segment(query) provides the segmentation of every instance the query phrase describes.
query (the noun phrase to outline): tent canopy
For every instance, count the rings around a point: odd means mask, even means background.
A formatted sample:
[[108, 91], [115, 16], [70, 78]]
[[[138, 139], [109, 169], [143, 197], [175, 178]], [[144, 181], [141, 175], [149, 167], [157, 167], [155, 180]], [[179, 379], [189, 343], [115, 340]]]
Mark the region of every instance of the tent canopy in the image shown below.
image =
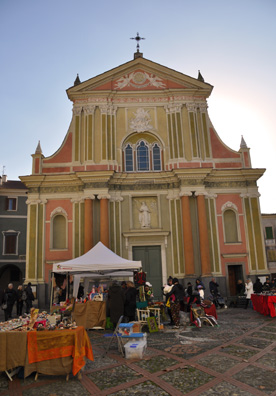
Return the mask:
[[142, 266], [141, 261], [133, 261], [125, 259], [117, 255], [100, 242], [98, 242], [93, 248], [83, 255], [74, 259], [67, 261], [59, 263], [53, 264], [53, 273], [68, 273], [66, 272], [74, 273], [92, 273], [101, 275], [110, 274], [111, 277], [115, 272], [139, 270]]

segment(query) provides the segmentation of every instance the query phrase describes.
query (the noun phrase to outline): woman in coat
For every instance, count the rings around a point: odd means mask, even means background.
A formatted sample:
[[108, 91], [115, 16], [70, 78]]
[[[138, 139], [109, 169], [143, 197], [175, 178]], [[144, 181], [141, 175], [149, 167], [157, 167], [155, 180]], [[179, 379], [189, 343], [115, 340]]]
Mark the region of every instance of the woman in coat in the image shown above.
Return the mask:
[[171, 299], [171, 308], [172, 318], [175, 325], [173, 328], [178, 329], [179, 329], [180, 321], [180, 309], [181, 305], [184, 301], [184, 290], [183, 286], [179, 283], [177, 278], [173, 278], [173, 287], [171, 291], [168, 294], [169, 297], [174, 296], [174, 300]]
[[245, 285], [246, 302], [244, 309], [248, 309], [247, 308], [250, 302], [250, 306], [251, 304], [251, 296], [254, 292], [253, 288], [253, 284], [250, 278], [247, 278]]
[[118, 283], [117, 281], [114, 281], [110, 287], [108, 291], [108, 299], [110, 315], [110, 319], [114, 327], [115, 328], [119, 319], [124, 313], [125, 294], [121, 287]]
[[125, 292], [125, 296], [124, 315], [125, 319], [123, 319], [127, 322], [135, 321], [136, 307], [136, 289], [133, 282], [129, 281], [126, 283], [127, 287], [127, 288]]

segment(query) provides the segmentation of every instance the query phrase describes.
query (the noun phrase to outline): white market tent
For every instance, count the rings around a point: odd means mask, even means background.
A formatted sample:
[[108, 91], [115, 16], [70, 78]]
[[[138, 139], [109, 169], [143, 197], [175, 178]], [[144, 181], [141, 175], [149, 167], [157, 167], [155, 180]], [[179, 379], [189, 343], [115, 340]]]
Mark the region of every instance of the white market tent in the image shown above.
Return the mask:
[[74, 287], [73, 296], [76, 297], [77, 292], [79, 285], [80, 278], [94, 278], [92, 279], [101, 278], [108, 278], [129, 276], [133, 276], [133, 271], [138, 270], [142, 267], [141, 261], [135, 261], [124, 259], [113, 252], [100, 242], [98, 242], [93, 248], [83, 255], [74, 259], [67, 261], [53, 264], [52, 273], [60, 273], [74, 275]]

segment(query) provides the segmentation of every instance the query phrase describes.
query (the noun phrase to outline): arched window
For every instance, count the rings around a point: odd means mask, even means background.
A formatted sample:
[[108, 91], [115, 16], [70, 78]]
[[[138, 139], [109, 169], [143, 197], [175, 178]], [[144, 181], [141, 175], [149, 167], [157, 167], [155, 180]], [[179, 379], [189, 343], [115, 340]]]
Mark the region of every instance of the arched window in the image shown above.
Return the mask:
[[155, 137], [150, 134], [145, 133], [143, 137], [137, 136], [139, 135], [134, 136], [132, 135], [125, 144], [123, 149], [124, 157], [124, 170], [127, 172], [135, 172], [158, 171], [162, 171], [162, 147]]
[[133, 149], [130, 144], [128, 144], [125, 149], [125, 167], [127, 172], [129, 172], [133, 171]]
[[67, 240], [66, 219], [63, 215], [59, 214], [55, 216], [54, 216], [52, 220], [52, 248], [55, 249], [66, 249], [67, 247]]
[[234, 243], [239, 242], [238, 233], [237, 222], [236, 213], [232, 209], [228, 209], [224, 211], [223, 216], [224, 222], [225, 242], [228, 243]]
[[160, 147], [155, 143], [152, 149], [153, 157], [153, 169], [154, 171], [158, 171], [161, 170], [161, 162]]
[[148, 171], [149, 169], [149, 151], [144, 141], [141, 141], [139, 145], [137, 147], [137, 170], [140, 171]]

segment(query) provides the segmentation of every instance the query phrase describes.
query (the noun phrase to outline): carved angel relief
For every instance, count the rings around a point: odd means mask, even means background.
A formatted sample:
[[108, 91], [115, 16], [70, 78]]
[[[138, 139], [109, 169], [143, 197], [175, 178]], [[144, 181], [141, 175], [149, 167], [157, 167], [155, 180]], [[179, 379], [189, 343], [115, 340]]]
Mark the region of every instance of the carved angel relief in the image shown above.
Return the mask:
[[164, 80], [158, 77], [153, 74], [140, 71], [136, 71], [138, 72], [133, 72], [128, 75], [126, 75], [117, 80], [114, 85], [115, 89], [122, 89], [128, 86], [130, 86], [136, 88], [144, 88], [148, 86], [152, 86], [156, 88], [166, 88], [166, 84], [165, 84]]
[[130, 122], [130, 129], [135, 132], [139, 133], [152, 130], [153, 128], [154, 127], [150, 124], [151, 118], [149, 113], [150, 112], [144, 109], [140, 108], [138, 109], [137, 109], [136, 113], [133, 113], [135, 117]]

